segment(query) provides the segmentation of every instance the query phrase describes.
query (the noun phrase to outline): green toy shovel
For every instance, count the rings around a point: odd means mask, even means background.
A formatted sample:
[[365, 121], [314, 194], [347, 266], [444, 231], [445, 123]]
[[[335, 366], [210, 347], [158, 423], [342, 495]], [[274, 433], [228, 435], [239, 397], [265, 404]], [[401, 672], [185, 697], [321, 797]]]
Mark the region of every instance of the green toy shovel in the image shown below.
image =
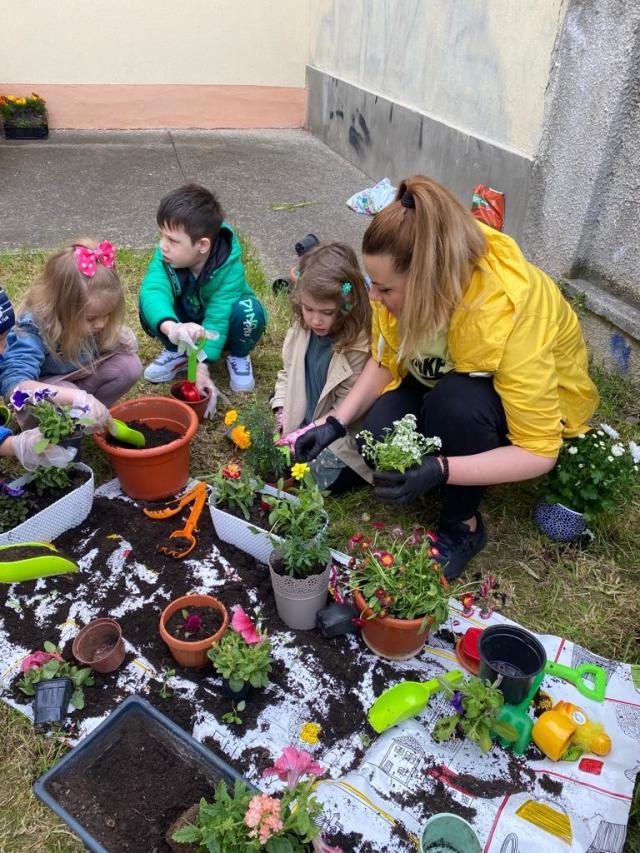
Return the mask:
[[605, 669], [599, 665], [587, 663], [583, 663], [573, 668], [548, 660], [545, 666], [545, 673], [562, 679], [574, 685], [582, 696], [600, 702], [604, 701], [608, 677]]
[[[383, 692], [375, 701], [369, 710], [368, 715], [369, 722], [375, 731], [379, 734], [393, 726], [420, 713], [426, 706], [432, 696], [442, 690], [442, 686], [436, 677], [425, 682], [404, 681]], [[453, 687], [462, 680], [462, 672], [455, 670], [444, 674], [443, 679]]]
[[78, 565], [73, 561], [58, 552], [55, 546], [47, 543], [29, 542], [0, 546], [0, 582], [10, 584], [68, 572], [78, 572]]
[[146, 444], [146, 440], [143, 433], [130, 427], [123, 421], [112, 418], [107, 427], [110, 434], [114, 437], [123, 442], [138, 448], [144, 448]]

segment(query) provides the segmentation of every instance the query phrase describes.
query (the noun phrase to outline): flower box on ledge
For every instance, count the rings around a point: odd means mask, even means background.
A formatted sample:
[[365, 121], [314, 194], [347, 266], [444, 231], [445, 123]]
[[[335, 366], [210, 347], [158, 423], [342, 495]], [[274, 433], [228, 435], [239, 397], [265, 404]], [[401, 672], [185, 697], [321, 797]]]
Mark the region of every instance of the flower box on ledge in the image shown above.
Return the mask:
[[3, 131], [6, 139], [44, 139], [49, 137], [49, 131], [47, 118], [37, 124], [29, 125], [19, 125], [7, 122], [3, 123]]
[[46, 107], [45, 102], [39, 95], [33, 93], [27, 97], [11, 95], [0, 95], [0, 115], [2, 119], [4, 136], [8, 139], [36, 139], [47, 138], [49, 133]]

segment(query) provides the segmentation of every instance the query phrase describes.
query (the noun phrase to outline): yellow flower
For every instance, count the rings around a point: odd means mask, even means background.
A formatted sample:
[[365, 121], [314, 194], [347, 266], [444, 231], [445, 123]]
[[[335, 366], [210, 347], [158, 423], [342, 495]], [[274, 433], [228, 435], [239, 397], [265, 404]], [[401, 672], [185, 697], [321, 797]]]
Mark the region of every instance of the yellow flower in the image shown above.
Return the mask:
[[251, 434], [242, 424], [233, 428], [230, 434], [230, 436], [235, 445], [241, 449], [248, 449], [251, 445]]
[[236, 422], [238, 417], [238, 411], [233, 409], [227, 412], [224, 417], [224, 422], [226, 426], [230, 426]]
[[291, 474], [293, 478], [299, 481], [303, 480], [305, 475], [310, 471], [310, 466], [306, 463], [296, 463], [291, 469]]
[[302, 741], [309, 744], [317, 744], [319, 741], [319, 736], [322, 728], [318, 723], [306, 722], [301, 728], [299, 736]]
[[6, 98], [7, 101], [13, 103], [17, 101], [17, 97], [16, 96], [8, 95]]
[[17, 98], [15, 101], [16, 105], [22, 106], [26, 105], [26, 99], [24, 98]]

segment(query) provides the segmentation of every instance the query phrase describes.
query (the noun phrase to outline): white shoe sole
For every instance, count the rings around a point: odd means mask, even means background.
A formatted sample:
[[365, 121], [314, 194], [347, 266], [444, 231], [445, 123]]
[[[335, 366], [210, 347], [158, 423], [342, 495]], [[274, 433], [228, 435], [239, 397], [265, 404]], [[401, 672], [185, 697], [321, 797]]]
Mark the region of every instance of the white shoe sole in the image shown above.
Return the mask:
[[248, 393], [255, 389], [255, 379], [250, 384], [239, 386], [230, 380], [230, 389], [235, 393]]

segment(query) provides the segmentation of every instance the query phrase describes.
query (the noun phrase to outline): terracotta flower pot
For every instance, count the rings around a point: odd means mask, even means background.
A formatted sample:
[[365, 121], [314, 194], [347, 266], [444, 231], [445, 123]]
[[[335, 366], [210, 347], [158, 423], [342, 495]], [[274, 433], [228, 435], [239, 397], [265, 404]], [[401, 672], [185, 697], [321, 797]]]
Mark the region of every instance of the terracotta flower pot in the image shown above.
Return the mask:
[[152, 501], [173, 496], [185, 486], [189, 479], [190, 443], [198, 428], [198, 417], [186, 403], [166, 397], [143, 397], [121, 402], [109, 409], [113, 417], [127, 422], [140, 421], [154, 428], [168, 428], [180, 433], [179, 438], [167, 444], [153, 448], [133, 449], [117, 447], [108, 443], [105, 436], [98, 434], [93, 435], [96, 443], [109, 457], [123, 491], [132, 498]]
[[203, 421], [206, 408], [210, 399], [210, 392], [207, 391], [206, 395], [196, 402], [191, 402], [183, 399], [180, 395], [178, 389], [182, 384], [182, 380], [174, 383], [169, 387], [171, 398], [175, 399], [183, 403], [196, 413], [200, 425]]
[[373, 613], [358, 590], [354, 590], [353, 595], [356, 606], [360, 613], [360, 617], [366, 621], [361, 628], [363, 640], [370, 650], [381, 657], [392, 660], [403, 660], [411, 658], [418, 654], [424, 646], [429, 636], [429, 627], [423, 631], [418, 631], [424, 619], [405, 620], [388, 617], [378, 617], [366, 619]]
[[[228, 613], [224, 605], [214, 597], [202, 594], [193, 594], [180, 597], [172, 601], [163, 611], [160, 618], [159, 629], [162, 639], [168, 646], [174, 658], [179, 665], [186, 668], [204, 668], [208, 663], [207, 652], [213, 643], [219, 641], [228, 627], [229, 621]], [[170, 619], [178, 611], [191, 607], [209, 607], [219, 611], [224, 619], [221, 628], [214, 634], [205, 638], [191, 642], [178, 639], [169, 633], [166, 626]]]
[[75, 658], [81, 663], [101, 673], [107, 673], [116, 670], [123, 662], [125, 655], [125, 649], [120, 624], [111, 618], [99, 618], [84, 626], [73, 640], [72, 651]]

